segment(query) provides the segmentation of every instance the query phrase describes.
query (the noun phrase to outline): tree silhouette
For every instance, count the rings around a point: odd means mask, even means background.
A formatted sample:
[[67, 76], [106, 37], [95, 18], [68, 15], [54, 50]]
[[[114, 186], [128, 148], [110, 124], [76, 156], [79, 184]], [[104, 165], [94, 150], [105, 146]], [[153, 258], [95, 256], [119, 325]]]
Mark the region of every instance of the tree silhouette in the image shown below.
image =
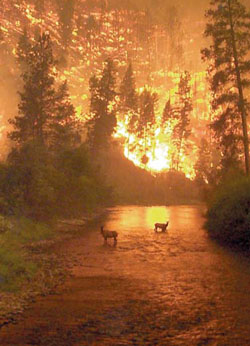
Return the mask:
[[108, 148], [111, 142], [112, 134], [116, 125], [116, 103], [115, 98], [116, 94], [115, 87], [115, 71], [113, 61], [110, 59], [106, 59], [104, 68], [100, 77], [94, 76], [90, 78], [89, 85], [91, 97], [90, 106], [90, 119], [87, 123], [88, 138], [88, 142], [90, 149], [94, 152], [99, 152], [103, 148]]
[[128, 155], [130, 151], [130, 138], [132, 135], [136, 136], [138, 120], [138, 95], [136, 91], [135, 85], [135, 81], [133, 69], [131, 63], [129, 63], [120, 87], [120, 107], [121, 119], [127, 123], [127, 130], [129, 135], [127, 141], [127, 145]]
[[60, 28], [60, 33], [62, 42], [63, 52], [62, 50], [61, 63], [62, 65], [67, 64], [67, 50], [70, 43], [72, 34], [73, 26], [73, 20], [75, 8], [75, 1], [77, 0], [56, 0], [57, 4]]
[[173, 130], [172, 138], [177, 150], [176, 159], [175, 157], [177, 171], [180, 167], [180, 162], [181, 154], [185, 152], [187, 148], [187, 144], [186, 140], [187, 140], [191, 133], [189, 128], [190, 120], [190, 114], [193, 108], [191, 96], [190, 91], [191, 90], [190, 85], [190, 75], [187, 71], [182, 74], [179, 82], [177, 95], [178, 99], [173, 108], [172, 116], [176, 121]]
[[19, 93], [20, 97], [20, 101], [18, 105], [18, 115], [9, 121], [15, 127], [9, 136], [19, 147], [31, 141], [39, 143], [42, 146], [49, 148], [55, 147], [55, 143], [65, 143], [65, 145], [73, 144], [79, 137], [78, 129], [76, 125], [74, 108], [70, 102], [69, 96], [67, 92], [66, 82], [57, 89], [55, 83], [55, 72], [54, 74], [55, 61], [53, 56], [51, 40], [49, 34], [42, 34], [34, 44], [27, 41], [27, 37], [24, 35], [25, 41], [25, 48], [19, 48], [19, 59], [22, 63], [23, 70], [22, 74], [23, 82], [23, 90]]
[[141, 150], [143, 155], [142, 158], [142, 163], [146, 165], [147, 161], [147, 156], [146, 154], [148, 150], [153, 144], [150, 139], [154, 138], [155, 122], [156, 124], [155, 117], [155, 106], [158, 100], [158, 95], [152, 92], [145, 87], [143, 91], [139, 97], [139, 117], [137, 125], [137, 134], [139, 138], [139, 142], [141, 142]]
[[208, 21], [205, 32], [205, 37], [211, 37], [212, 43], [209, 48], [202, 49], [203, 58], [210, 63], [209, 66], [210, 84], [213, 96], [212, 108], [214, 115], [214, 119], [212, 126], [223, 152], [223, 162], [230, 166], [238, 160], [244, 151], [246, 174], [249, 174], [249, 145], [247, 123], [247, 101], [244, 96], [244, 91], [250, 84], [249, 74], [250, 68], [249, 52], [250, 46], [250, 14], [242, 4], [237, 0], [214, 0], [210, 2], [211, 8], [205, 13]]

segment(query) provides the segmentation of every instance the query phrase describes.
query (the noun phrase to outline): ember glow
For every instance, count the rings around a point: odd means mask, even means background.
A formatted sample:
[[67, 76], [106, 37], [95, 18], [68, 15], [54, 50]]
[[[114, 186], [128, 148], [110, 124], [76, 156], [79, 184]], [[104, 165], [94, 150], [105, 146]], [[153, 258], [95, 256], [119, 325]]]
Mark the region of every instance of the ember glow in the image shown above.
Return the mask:
[[[160, 124], [161, 116], [165, 104], [160, 103], [157, 112], [159, 125], [156, 128], [150, 140], [151, 144], [151, 148], [147, 151], [146, 155], [148, 160], [145, 165], [142, 161], [142, 154], [140, 150], [140, 139], [134, 136], [130, 136], [127, 130], [128, 122], [128, 117], [124, 117], [118, 120], [118, 124], [114, 138], [120, 138], [124, 144], [124, 155], [136, 165], [153, 173], [167, 171], [171, 169], [171, 156], [174, 149], [174, 145], [171, 140], [171, 134], [173, 130], [171, 124], [164, 124], [167, 125], [165, 129], [161, 128]], [[190, 146], [190, 150], [189, 154], [181, 153], [181, 171], [185, 173], [186, 177], [191, 179], [195, 178], [194, 165], [197, 159], [197, 150], [200, 135], [205, 135], [208, 130], [205, 126], [209, 123], [210, 95], [208, 91], [206, 79], [206, 73], [202, 71], [193, 74], [190, 82], [191, 86], [191, 92], [194, 108], [191, 114], [191, 125], [196, 126], [197, 122], [202, 124], [202, 128], [199, 128], [199, 132], [195, 134], [195, 129], [192, 129], [192, 134], [189, 145]], [[154, 91], [164, 99], [165, 95], [165, 100], [169, 98], [174, 102], [178, 91], [178, 85], [180, 78], [180, 73], [175, 72], [165, 72], [169, 79], [171, 78], [171, 88], [165, 90], [162, 88], [154, 88]], [[136, 147], [132, 152], [130, 149], [131, 147]], [[143, 91], [142, 87], [139, 91]], [[161, 74], [162, 70], [158, 73]]]
[[[113, 58], [117, 71], [117, 84], [119, 84], [129, 61], [133, 63], [137, 90], [139, 94], [147, 86], [158, 95], [158, 102], [155, 111], [156, 120], [151, 132], [147, 134], [147, 149], [143, 151], [144, 142], [136, 135], [128, 132], [128, 114], [117, 114], [117, 127], [113, 137], [123, 146], [124, 155], [136, 165], [155, 174], [172, 169], [173, 165], [172, 159], [175, 148], [171, 136], [173, 129], [173, 123], [164, 124], [164, 129], [161, 123], [161, 118], [165, 104], [169, 99], [172, 105], [176, 101], [181, 74], [186, 70], [190, 71], [191, 79], [190, 84], [193, 109], [190, 115], [190, 128], [191, 134], [188, 140], [188, 152], [180, 151], [180, 164], [178, 169], [185, 173], [188, 178], [195, 178], [194, 165], [197, 159], [197, 150], [202, 136], [206, 136], [208, 131], [206, 127], [209, 121], [209, 94], [206, 79], [205, 67], [200, 62], [199, 48], [200, 38], [190, 27], [190, 23], [187, 18], [182, 18], [180, 28], [171, 27], [171, 9], [166, 10], [166, 21], [151, 22], [146, 13], [141, 9], [114, 9], [102, 8], [97, 1], [90, 5], [81, 0], [75, 1], [71, 25], [67, 24], [69, 38], [61, 36], [63, 31], [58, 8], [53, 0], [48, 1], [43, 11], [38, 11], [32, 1], [8, 1], [4, 0], [1, 6], [6, 10], [1, 13], [0, 30], [5, 42], [13, 58], [10, 68], [12, 75], [18, 76], [19, 72], [17, 65], [14, 61], [19, 36], [25, 27], [31, 38], [39, 31], [48, 31], [52, 37], [56, 54], [61, 65], [57, 68], [58, 79], [62, 81], [67, 80], [70, 90], [71, 99], [76, 109], [76, 115], [84, 121], [87, 117], [89, 105], [89, 79], [93, 73], [100, 74], [102, 70], [104, 60], [108, 57]], [[197, 32], [202, 32], [203, 22], [196, 21]], [[65, 46], [66, 39], [69, 43]], [[109, 106], [115, 107], [116, 103]]]

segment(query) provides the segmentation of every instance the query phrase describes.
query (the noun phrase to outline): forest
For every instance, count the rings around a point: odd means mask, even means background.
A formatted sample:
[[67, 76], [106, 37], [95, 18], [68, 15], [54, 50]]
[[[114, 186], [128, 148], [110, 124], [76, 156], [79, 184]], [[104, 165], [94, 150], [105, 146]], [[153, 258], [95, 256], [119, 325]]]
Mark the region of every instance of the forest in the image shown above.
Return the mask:
[[0, 0], [0, 345], [135, 345], [229, 345], [250, 345], [249, 302], [250, 269], [249, 262], [250, 238], [250, 162], [249, 158], [250, 66], [250, 0]]
[[[0, 77], [3, 82], [0, 87], [1, 152], [0, 183], [0, 213], [9, 217], [24, 216], [41, 222], [66, 217], [77, 217], [98, 207], [119, 204], [154, 204], [163, 205], [196, 203], [203, 201], [211, 203], [218, 189], [228, 181], [245, 179], [243, 175], [249, 175], [249, 154], [247, 114], [249, 107], [248, 97], [249, 93], [249, 14], [245, 6], [238, 1], [215, 1], [202, 20], [194, 16], [194, 22], [191, 29], [188, 16], [183, 16], [183, 7], [171, 3], [144, 1], [136, 2], [61, 0], [51, 0], [46, 2], [41, 0], [1, 1], [0, 35]], [[245, 201], [247, 214], [249, 201]], [[238, 214], [234, 223], [240, 222]]]

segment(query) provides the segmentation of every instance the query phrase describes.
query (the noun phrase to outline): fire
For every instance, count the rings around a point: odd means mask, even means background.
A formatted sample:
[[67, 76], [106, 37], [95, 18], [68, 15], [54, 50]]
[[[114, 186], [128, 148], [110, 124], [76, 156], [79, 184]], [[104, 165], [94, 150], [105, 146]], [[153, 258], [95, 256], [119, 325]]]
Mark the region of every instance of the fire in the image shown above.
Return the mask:
[[[118, 115], [116, 128], [114, 136], [120, 143], [125, 156], [136, 165], [155, 174], [173, 169], [173, 158], [175, 146], [171, 139], [171, 134], [173, 130], [173, 124], [165, 124], [163, 129], [161, 118], [166, 101], [170, 98], [171, 104], [175, 102], [181, 74], [180, 67], [170, 68], [166, 64], [166, 47], [159, 42], [165, 38], [165, 46], [169, 41], [168, 33], [162, 28], [152, 27], [152, 40], [144, 43], [138, 35], [139, 29], [145, 19], [145, 13], [141, 11], [127, 11], [117, 10], [105, 11], [96, 8], [89, 11], [86, 7], [85, 1], [82, 1], [76, 10], [71, 32], [72, 36], [70, 42], [68, 64], [62, 68], [54, 71], [58, 76], [59, 80], [63, 81], [67, 79], [72, 101], [76, 109], [77, 117], [84, 119], [88, 113], [89, 101], [88, 81], [90, 76], [94, 73], [98, 75], [102, 70], [103, 57], [112, 56], [117, 67], [118, 77], [122, 76], [130, 58], [134, 62], [137, 87], [139, 94], [149, 83], [151, 91], [158, 95], [159, 99], [158, 106], [156, 110], [156, 126], [147, 139], [147, 149], [143, 148], [145, 143], [136, 135], [129, 133], [128, 126], [130, 117], [126, 114]], [[63, 41], [60, 37], [59, 30], [60, 24], [58, 16], [53, 6], [48, 5], [41, 17], [34, 7], [25, 1], [20, 3], [14, 4], [15, 18], [2, 17], [0, 28], [10, 45], [12, 53], [16, 55], [17, 36], [28, 23], [30, 32], [34, 34], [37, 28], [50, 31], [57, 52], [61, 50]], [[188, 153], [180, 151], [180, 169], [188, 178], [193, 179], [195, 175], [194, 170], [194, 165], [197, 159], [197, 149], [200, 139], [200, 134], [206, 132], [206, 126], [210, 120], [210, 99], [206, 79], [206, 71], [191, 71], [191, 93], [194, 109], [190, 115], [191, 125], [194, 129], [189, 141], [190, 149]], [[86, 21], [91, 15], [98, 25], [98, 32], [90, 30], [88, 39], [86, 36]], [[81, 19], [84, 33], [80, 33], [80, 28], [75, 24], [78, 13], [82, 15]], [[184, 42], [184, 49], [188, 51], [187, 45], [192, 44], [195, 40], [192, 36]], [[110, 110], [114, 110], [119, 100], [109, 105]]]
[[154, 151], [154, 152], [153, 156], [150, 152], [149, 158], [148, 167], [149, 170], [159, 172], [170, 169], [170, 160], [168, 160], [168, 154], [169, 148], [167, 144], [161, 143], [157, 143], [157, 147]]
[[[174, 103], [176, 98], [176, 94], [178, 91], [178, 84], [180, 80], [180, 73], [160, 70], [158, 74], [166, 76], [171, 80], [169, 89], [159, 88], [151, 88], [151, 91], [159, 95], [159, 104], [156, 113], [156, 128], [150, 138], [146, 139], [150, 144], [145, 151], [142, 151], [143, 143], [142, 139], [133, 135], [129, 134], [128, 127], [129, 119], [129, 115], [124, 115], [119, 117], [116, 130], [114, 137], [119, 139], [123, 143], [124, 155], [136, 165], [154, 174], [174, 169], [172, 159], [176, 150], [175, 145], [171, 139], [171, 135], [174, 123], [170, 123], [164, 124], [164, 129], [160, 123], [165, 101], [169, 99]], [[198, 122], [202, 121], [205, 127], [209, 122], [210, 100], [210, 96], [206, 86], [206, 73], [203, 71], [191, 74], [191, 95], [193, 102], [193, 110], [190, 115], [191, 127]], [[199, 133], [193, 130], [191, 138], [188, 143], [190, 149], [188, 153], [180, 151], [180, 165], [179, 169], [190, 179], [194, 179], [195, 175], [194, 166], [197, 160], [197, 156], [199, 140]], [[145, 87], [138, 87], [137, 92], [142, 93]]]

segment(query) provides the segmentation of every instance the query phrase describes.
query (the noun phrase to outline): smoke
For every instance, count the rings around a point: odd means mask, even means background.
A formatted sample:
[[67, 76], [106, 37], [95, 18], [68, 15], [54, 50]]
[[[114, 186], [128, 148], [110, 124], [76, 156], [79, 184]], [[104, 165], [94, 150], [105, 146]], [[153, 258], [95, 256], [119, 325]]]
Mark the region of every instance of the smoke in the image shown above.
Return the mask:
[[[19, 98], [17, 92], [20, 88], [20, 71], [18, 70], [13, 52], [18, 34], [22, 31], [22, 26], [28, 23], [27, 17], [22, 19], [21, 10], [21, 4], [36, 4], [36, 9], [45, 16], [48, 9], [56, 12], [56, 8], [55, 4], [63, 0], [47, 0], [45, 9], [41, 4], [46, 1], [38, 0], [14, 1], [1, 0], [0, 3], [0, 148], [0, 159], [6, 151], [7, 141], [2, 142], [4, 137], [6, 140], [6, 133], [10, 130], [8, 119], [14, 117], [17, 113], [17, 106]], [[169, 18], [173, 19], [171, 13], [175, 13], [176, 17], [176, 21], [180, 26], [183, 33], [182, 38], [187, 40], [183, 51], [192, 53], [192, 62], [194, 66], [198, 66], [200, 59], [200, 48], [204, 47], [203, 38], [203, 30], [205, 26], [205, 12], [210, 6], [210, 0], [110, 0], [76, 0], [75, 3], [81, 3], [87, 6], [93, 7], [102, 5], [102, 8], [119, 8], [143, 10], [147, 12], [149, 20], [156, 24], [162, 24], [169, 32], [174, 33], [168, 27], [173, 27], [173, 23], [169, 23]], [[250, 8], [250, 0], [242, 0], [248, 9]], [[52, 20], [48, 15], [47, 22], [55, 22], [56, 13]], [[56, 33], [56, 40], [58, 40], [58, 33]], [[17, 27], [16, 22], [22, 25]], [[4, 26], [5, 31], [1, 31]], [[185, 68], [189, 69], [189, 65]]]
[[[135, 5], [139, 9], [145, 9], [149, 11], [155, 19], [162, 21], [164, 18], [164, 14], [167, 10], [173, 6], [177, 8], [182, 18], [186, 18], [188, 17], [194, 19], [192, 20], [200, 19], [204, 18], [205, 11], [209, 8], [210, 4], [210, 0], [137, 0]], [[250, 4], [250, 0], [241, 0], [242, 4], [244, 4], [249, 10]]]
[[15, 59], [11, 53], [7, 44], [2, 41], [0, 45], [0, 149], [0, 160], [6, 159], [5, 158], [8, 153], [10, 144], [7, 135], [11, 128], [9, 124], [8, 120], [13, 117], [17, 114], [18, 94], [17, 92], [18, 90], [19, 79], [16, 71], [17, 69], [16, 63]]

